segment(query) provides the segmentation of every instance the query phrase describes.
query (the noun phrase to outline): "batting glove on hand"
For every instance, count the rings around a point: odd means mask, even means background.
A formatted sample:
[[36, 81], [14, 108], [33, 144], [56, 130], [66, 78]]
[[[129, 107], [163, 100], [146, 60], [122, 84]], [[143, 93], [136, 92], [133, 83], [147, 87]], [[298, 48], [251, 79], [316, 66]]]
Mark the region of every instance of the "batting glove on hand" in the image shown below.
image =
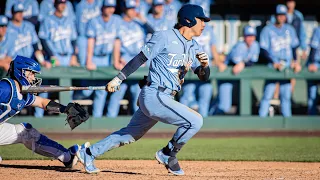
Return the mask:
[[201, 52], [196, 54], [196, 58], [198, 59], [202, 66], [204, 66], [204, 67], [208, 65], [209, 63], [209, 59], [208, 54], [204, 52]]
[[109, 92], [114, 92], [120, 90], [120, 84], [122, 83], [122, 79], [121, 81], [118, 77], [114, 77], [106, 86], [106, 91]]

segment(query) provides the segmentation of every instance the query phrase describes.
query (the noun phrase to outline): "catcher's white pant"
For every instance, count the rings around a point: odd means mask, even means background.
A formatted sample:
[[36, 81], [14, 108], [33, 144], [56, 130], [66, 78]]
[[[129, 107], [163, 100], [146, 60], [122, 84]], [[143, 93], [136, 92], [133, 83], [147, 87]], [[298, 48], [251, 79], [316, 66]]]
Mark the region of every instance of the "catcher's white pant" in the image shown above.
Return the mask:
[[36, 153], [47, 157], [51, 157], [59, 160], [62, 162], [68, 162], [71, 157], [69, 152], [66, 148], [54, 141], [41, 134], [28, 123], [14, 124], [6, 123], [2, 123], [4, 124], [0, 124], [0, 146], [21, 143], [25, 145], [29, 149]]

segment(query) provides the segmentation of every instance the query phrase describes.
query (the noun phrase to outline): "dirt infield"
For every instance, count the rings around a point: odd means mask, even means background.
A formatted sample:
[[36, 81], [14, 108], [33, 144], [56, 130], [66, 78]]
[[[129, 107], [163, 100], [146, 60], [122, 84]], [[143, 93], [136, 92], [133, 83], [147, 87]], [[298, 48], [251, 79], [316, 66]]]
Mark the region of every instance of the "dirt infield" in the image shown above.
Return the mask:
[[301, 163], [279, 162], [214, 162], [182, 161], [180, 163], [187, 175], [178, 177], [167, 173], [166, 169], [155, 161], [137, 160], [118, 161], [116, 160], [97, 160], [96, 165], [103, 171], [96, 175], [85, 174], [83, 168], [80, 163], [73, 169], [66, 169], [62, 167], [60, 162], [47, 160], [30, 160], [26, 161], [22, 160], [9, 161], [3, 161], [0, 165], [0, 172], [1, 178], [12, 180], [30, 179], [34, 180], [51, 179], [75, 179], [79, 180], [84, 179], [125, 179], [136, 180], [159, 179], [163, 180], [170, 179], [197, 179], [201, 180], [212, 179], [272, 179], [276, 180], [285, 179], [320, 179], [320, 163]]

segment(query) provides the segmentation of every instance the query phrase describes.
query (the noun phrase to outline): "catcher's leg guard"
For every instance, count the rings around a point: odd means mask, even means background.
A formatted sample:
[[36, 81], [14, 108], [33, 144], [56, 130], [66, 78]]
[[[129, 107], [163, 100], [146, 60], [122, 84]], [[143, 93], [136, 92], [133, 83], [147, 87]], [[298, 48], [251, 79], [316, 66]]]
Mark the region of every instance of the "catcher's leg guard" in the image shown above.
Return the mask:
[[16, 130], [21, 139], [23, 144], [29, 149], [38, 154], [48, 157], [52, 157], [61, 161], [62, 162], [66, 162], [70, 161], [71, 157], [69, 150], [65, 148], [65, 147], [43, 135], [40, 133], [34, 128], [33, 128], [31, 124], [27, 123], [16, 124]]

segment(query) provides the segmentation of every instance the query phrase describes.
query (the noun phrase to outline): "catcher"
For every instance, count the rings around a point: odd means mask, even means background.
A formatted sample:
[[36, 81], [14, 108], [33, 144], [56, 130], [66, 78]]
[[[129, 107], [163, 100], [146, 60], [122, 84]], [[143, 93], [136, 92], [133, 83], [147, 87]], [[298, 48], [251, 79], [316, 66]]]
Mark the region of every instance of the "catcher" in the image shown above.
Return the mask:
[[17, 56], [11, 63], [7, 76], [9, 77], [1, 79], [0, 84], [0, 145], [6, 145], [20, 143], [24, 144], [29, 149], [36, 153], [47, 157], [51, 157], [57, 159], [63, 163], [65, 167], [72, 168], [77, 163], [78, 159], [75, 155], [81, 147], [78, 145], [74, 145], [67, 149], [63, 146], [47, 137], [39, 132], [28, 123], [12, 124], [6, 122], [12, 117], [20, 112], [25, 106], [41, 107], [49, 112], [58, 113], [63, 113], [67, 114], [67, 121], [72, 129], [88, 119], [89, 115], [87, 111], [82, 108], [79, 104], [71, 103], [65, 106], [50, 100], [42, 98], [33, 94], [21, 94], [21, 87], [30, 85], [33, 86], [41, 85], [41, 79], [34, 76], [40, 73], [40, 65], [35, 60], [21, 56]]

